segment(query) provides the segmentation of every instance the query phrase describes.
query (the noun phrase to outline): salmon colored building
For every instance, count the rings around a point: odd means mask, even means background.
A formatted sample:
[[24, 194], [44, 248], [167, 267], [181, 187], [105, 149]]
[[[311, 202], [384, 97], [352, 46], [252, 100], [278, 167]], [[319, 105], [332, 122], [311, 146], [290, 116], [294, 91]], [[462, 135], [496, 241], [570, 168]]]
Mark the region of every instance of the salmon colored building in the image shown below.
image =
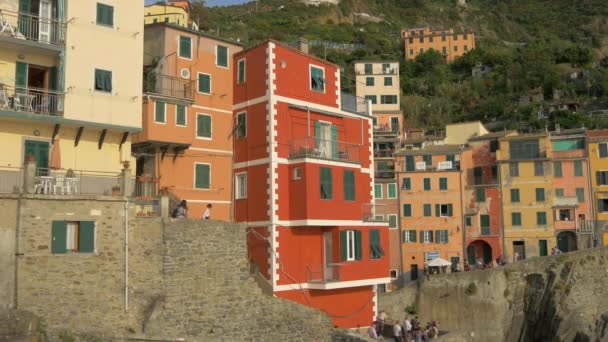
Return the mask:
[[340, 72], [338, 66], [275, 41], [269, 40], [234, 56], [234, 129], [235, 163], [234, 168], [235, 190], [235, 220], [247, 225], [250, 258], [273, 294], [327, 312], [336, 326], [349, 328], [369, 325], [377, 312], [377, 284], [389, 283], [388, 225], [363, 219], [373, 201], [372, 118], [364, 101], [340, 92]]
[[430, 27], [422, 27], [420, 28], [406, 28], [401, 31], [401, 35], [404, 42], [406, 60], [413, 60], [419, 55], [431, 49], [440, 52], [448, 63], [452, 62], [457, 58], [463, 55], [469, 51], [475, 48], [475, 34], [471, 32], [455, 33], [453, 29], [443, 30], [434, 30]]
[[155, 193], [164, 188], [169, 192], [173, 208], [181, 200], [188, 201], [188, 217], [201, 218], [207, 205], [212, 204], [212, 219], [230, 220], [232, 197], [232, 94], [233, 54], [241, 50], [241, 46], [237, 43], [212, 36], [173, 24], [159, 23], [144, 26], [144, 77], [143, 132], [134, 136], [133, 151], [137, 158], [137, 175], [139, 184], [153, 180], [153, 189], [137, 189], [141, 192]]

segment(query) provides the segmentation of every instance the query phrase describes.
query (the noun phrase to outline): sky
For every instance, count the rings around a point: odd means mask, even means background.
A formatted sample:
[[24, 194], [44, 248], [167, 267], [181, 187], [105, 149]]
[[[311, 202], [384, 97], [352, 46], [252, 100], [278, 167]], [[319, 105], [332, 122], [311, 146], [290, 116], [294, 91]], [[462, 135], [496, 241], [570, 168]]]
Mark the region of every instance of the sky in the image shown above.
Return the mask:
[[[212, 7], [215, 6], [226, 6], [231, 5], [240, 4], [248, 2], [253, 0], [206, 0], [206, 6]], [[159, 0], [145, 0], [146, 5], [157, 2]]]

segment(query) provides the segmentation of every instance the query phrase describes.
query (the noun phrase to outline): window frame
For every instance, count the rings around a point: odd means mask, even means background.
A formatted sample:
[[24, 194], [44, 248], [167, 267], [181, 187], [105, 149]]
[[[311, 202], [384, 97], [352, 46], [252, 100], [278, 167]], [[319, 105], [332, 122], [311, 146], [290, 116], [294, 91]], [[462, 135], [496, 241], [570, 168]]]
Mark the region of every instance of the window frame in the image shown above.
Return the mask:
[[[514, 227], [521, 227], [522, 225], [522, 219], [521, 212], [511, 212], [511, 226]], [[518, 221], [516, 224], [514, 218], [518, 217]]]
[[[398, 215], [394, 214], [387, 214], [387, 219], [389, 223], [389, 229], [398, 229]], [[391, 227], [391, 222], [390, 218], [393, 217], [395, 218], [395, 223], [394, 227]]]
[[583, 177], [584, 175], [583, 164], [582, 160], [574, 160], [573, 163], [573, 176], [576, 177]]
[[345, 261], [355, 261], [356, 259], [356, 241], [355, 230], [346, 230], [346, 257]]
[[[520, 194], [520, 189], [518, 188], [514, 188], [510, 189], [510, 203], [520, 203], [521, 199]], [[516, 201], [513, 195], [515, 194], [517, 195]]]
[[375, 86], [375, 78], [372, 76], [366, 76], [365, 85], [368, 86]]
[[[153, 122], [156, 124], [166, 125], [167, 121], [167, 103], [162, 101], [155, 101], [157, 100], [154, 101], [154, 105]], [[159, 104], [163, 104], [163, 121], [158, 121], [157, 118], [157, 112], [158, 106]]]
[[[327, 83], [325, 77], [326, 73], [325, 72], [325, 68], [317, 65], [311, 64], [309, 64], [309, 90], [316, 92], [325, 94], [327, 90], [326, 83]], [[322, 71], [323, 79], [323, 83], [322, 88], [321, 90], [312, 88], [314, 87], [313, 86], [312, 80], [313, 82], [312, 72], [313, 68], [318, 69]]]
[[[413, 217], [412, 208], [412, 204], [410, 203], [403, 203], [402, 206], [403, 213], [403, 217]], [[405, 209], [408, 208], [408, 210]]]
[[[238, 139], [242, 139], [247, 137], [247, 113], [246, 111], [242, 111], [242, 112], [237, 113], [236, 117], [237, 123], [236, 121], [235, 134], [235, 138]], [[240, 133], [238, 127], [240, 125], [239, 121], [239, 117], [242, 116], [244, 116], [244, 124], [245, 122], [244, 132], [242, 136]]]
[[[379, 184], [374, 184], [374, 193], [375, 199], [382, 199], [384, 198], [383, 193], [383, 188], [381, 183]], [[380, 197], [376, 196], [377, 192], [376, 189], [380, 188]]]
[[[246, 58], [242, 58], [237, 61], [237, 84], [242, 84], [246, 82]], [[242, 71], [242, 75], [243, 77], [241, 81], [241, 70]]]
[[422, 235], [422, 239], [421, 239], [420, 243], [426, 244], [430, 244], [433, 243], [433, 230], [425, 230], [421, 231]]
[[[188, 114], [187, 116], [188, 109], [186, 105], [176, 104], [175, 107], [175, 125], [178, 127], [187, 127], [188, 125]], [[179, 124], [178, 121], [178, 108], [179, 106], [183, 106], [184, 108], [184, 124]]]
[[[332, 168], [324, 167], [320, 167], [319, 170], [319, 199], [321, 200], [325, 200], [329, 201], [334, 199], [333, 192], [333, 175]], [[328, 189], [330, 194], [326, 193], [325, 194], [325, 199], [323, 196], [324, 192], [322, 191], [321, 191], [323, 187], [322, 178], [323, 170], [329, 170], [329, 179], [330, 185], [329, 183], [330, 188]]]
[[[387, 199], [396, 199], [398, 195], [397, 192], [397, 183], [387, 183]], [[394, 186], [394, 196], [389, 195], [391, 194], [390, 188], [391, 190], [391, 185]]]
[[417, 243], [417, 230], [411, 229], [404, 229], [402, 239], [403, 239], [403, 243]]
[[[212, 178], [212, 165], [209, 163], [199, 162], [195, 162], [193, 163], [194, 167], [193, 188], [193, 189], [198, 190], [211, 190]], [[197, 165], [207, 165], [209, 169], [209, 173], [208, 182], [209, 187], [207, 188], [196, 187], [197, 173]]]
[[442, 191], [448, 191], [449, 188], [448, 179], [447, 177], [440, 177], [439, 180], [439, 190]]
[[[248, 195], [248, 180], [247, 171], [243, 171], [245, 172], [241, 172], [235, 173], [235, 200], [246, 199]], [[243, 187], [244, 192], [241, 192], [241, 188], [243, 185], [244, 182], [244, 189]], [[244, 175], [244, 181], [239, 177], [243, 177]]]
[[[508, 164], [509, 170], [509, 177], [519, 177], [519, 163], [517, 162], [509, 162], [509, 166]], [[516, 172], [513, 172], [514, 171]]]
[[411, 190], [412, 186], [411, 178], [409, 177], [402, 177], [402, 185], [401, 190]]
[[[178, 35], [178, 42], [177, 57], [181, 59], [188, 60], [192, 60], [193, 52], [193, 41], [192, 37], [184, 35]], [[181, 55], [182, 37], [184, 38], [188, 38], [190, 41], [190, 48], [189, 57], [186, 57]]]
[[[197, 111], [196, 116], [196, 123], [195, 138], [199, 140], [212, 140], [213, 134], [213, 117], [211, 114], [199, 113]], [[210, 118], [209, 137], [201, 136], [199, 136], [198, 127], [199, 129], [199, 120], [201, 116], [206, 116]]]
[[534, 176], [544, 176], [544, 163], [541, 161], [534, 161]]
[[[229, 69], [230, 67], [230, 50], [228, 46], [220, 45], [221, 44], [216, 44], [215, 52], [216, 56], [216, 60], [215, 63], [217, 67], [225, 69]], [[219, 64], [219, 49], [221, 48], [225, 48], [226, 50], [226, 66]]]
[[[95, 10], [95, 24], [102, 27], [109, 28], [113, 28], [115, 27], [116, 17], [115, 10], [115, 6], [102, 2], [97, 1], [96, 3]], [[103, 23], [98, 22], [97, 17], [97, 16], [100, 6], [103, 6], [108, 7], [112, 9], [112, 23], [111, 25]]]
[[546, 200], [545, 188], [535, 188], [535, 202], [540, 203], [544, 203]]
[[[93, 88], [94, 91], [101, 94], [112, 95], [112, 91], [114, 90], [113, 73], [113, 71], [108, 68], [94, 67]], [[106, 72], [110, 74], [110, 82], [111, 87], [109, 91], [98, 89], [97, 88], [97, 83], [96, 81], [97, 77], [97, 73], [98, 71], [102, 72]]]
[[[198, 94], [200, 94], [210, 96], [212, 93], [212, 75], [207, 73], [199, 72], [197, 74], [197, 85], [196, 89]], [[209, 78], [209, 91], [208, 93], [200, 91], [200, 76], [203, 75], [210, 77]]]
[[[51, 234], [50, 249], [51, 255], [70, 254], [93, 255], [97, 254], [97, 221], [93, 220], [51, 220]], [[88, 223], [92, 223], [93, 233], [92, 239], [93, 247], [91, 251], [81, 251], [81, 242], [80, 238], [82, 235], [80, 231], [84, 222]], [[65, 249], [56, 250], [54, 245], [55, 229], [55, 223], [61, 224], [65, 234], [65, 239], [63, 242], [63, 246]], [[77, 247], [68, 249], [68, 227], [71, 223], [75, 225], [74, 233], [71, 238], [72, 238], [71, 244]]]
[[[602, 143], [598, 143], [598, 150], [597, 155], [599, 159], [601, 159], [608, 158], [608, 143], [606, 142], [600, 142]], [[602, 154], [602, 147], [600, 146], [604, 146], [604, 148], [603, 148], [606, 152], [606, 153], [603, 157]]]
[[[392, 76], [385, 76], [384, 79], [384, 86], [391, 86], [392, 88], [393, 84], [393, 80]], [[389, 81], [388, 83], [390, 84], [387, 84], [387, 82], [388, 80]]]

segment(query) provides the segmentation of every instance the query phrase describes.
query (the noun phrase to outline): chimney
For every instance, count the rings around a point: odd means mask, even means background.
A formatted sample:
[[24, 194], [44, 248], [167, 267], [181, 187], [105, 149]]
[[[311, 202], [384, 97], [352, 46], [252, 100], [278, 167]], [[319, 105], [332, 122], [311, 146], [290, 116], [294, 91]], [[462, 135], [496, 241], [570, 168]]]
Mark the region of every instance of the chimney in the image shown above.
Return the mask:
[[297, 42], [297, 48], [302, 52], [308, 54], [309, 52], [309, 44], [307, 39], [300, 37]]

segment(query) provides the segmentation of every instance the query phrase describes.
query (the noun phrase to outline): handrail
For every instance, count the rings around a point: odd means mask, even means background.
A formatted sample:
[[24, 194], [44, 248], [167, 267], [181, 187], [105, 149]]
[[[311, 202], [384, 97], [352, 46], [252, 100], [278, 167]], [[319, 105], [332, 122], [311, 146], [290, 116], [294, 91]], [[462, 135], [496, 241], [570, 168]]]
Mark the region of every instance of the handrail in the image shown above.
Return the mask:
[[173, 76], [161, 74], [154, 72], [145, 72], [144, 75], [143, 92], [152, 94], [156, 94], [170, 97], [194, 100], [195, 80], [185, 79]]
[[4, 84], [0, 84], [0, 109], [7, 109], [19, 112], [26, 112], [44, 115], [60, 115], [63, 113], [64, 99], [64, 93], [56, 90], [28, 87], [15, 87]]
[[46, 44], [64, 46], [65, 44], [66, 23], [58, 18], [47, 18], [27, 13], [7, 11], [8, 10], [0, 10], [0, 31], [2, 31], [2, 35], [7, 35], [17, 39], [30, 40]]

